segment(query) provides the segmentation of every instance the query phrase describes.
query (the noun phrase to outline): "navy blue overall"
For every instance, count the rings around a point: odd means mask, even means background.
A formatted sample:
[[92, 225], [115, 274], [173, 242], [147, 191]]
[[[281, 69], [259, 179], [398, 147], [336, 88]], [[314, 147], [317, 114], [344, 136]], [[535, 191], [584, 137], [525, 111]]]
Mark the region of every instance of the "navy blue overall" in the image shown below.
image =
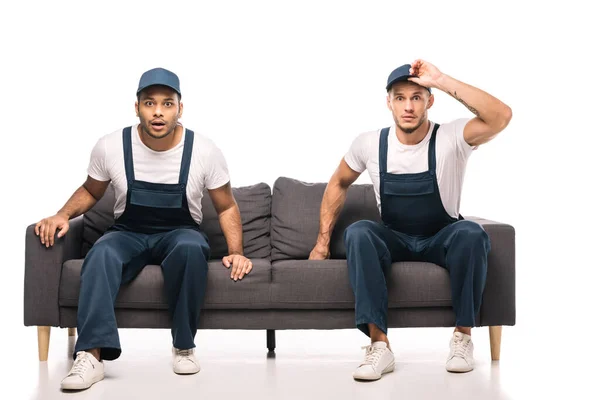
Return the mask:
[[487, 258], [490, 248], [489, 237], [480, 225], [474, 222], [450, 217], [443, 206], [436, 177], [436, 136], [439, 125], [435, 124], [429, 144], [428, 153], [428, 170], [420, 173], [392, 174], [387, 172], [387, 160], [389, 127], [380, 132], [379, 152], [381, 215], [383, 224], [365, 220], [358, 221], [349, 226], [344, 233], [350, 281], [355, 297], [356, 327], [369, 336], [368, 324], [372, 323], [387, 334], [388, 295], [385, 276], [394, 261], [422, 261], [434, 263], [447, 269], [450, 275], [453, 310], [456, 315], [456, 326], [471, 327], [475, 325], [475, 317], [479, 310], [487, 272]]
[[85, 258], [82, 269], [77, 319], [78, 325], [78, 338], [73, 357], [78, 351], [101, 348], [101, 359], [114, 360], [120, 356], [121, 351], [114, 309], [115, 300], [121, 285], [131, 282], [147, 264], [160, 264], [163, 274], [169, 312], [172, 319], [173, 346], [180, 349], [195, 348], [194, 339], [205, 291], [210, 250], [206, 237], [190, 214], [186, 194], [186, 189], [192, 153], [194, 132], [186, 129], [178, 184], [160, 184], [136, 180], [134, 174], [131, 137], [132, 131], [129, 126], [123, 130], [123, 145], [127, 186], [127, 198], [124, 212], [98, 241], [93, 246]]

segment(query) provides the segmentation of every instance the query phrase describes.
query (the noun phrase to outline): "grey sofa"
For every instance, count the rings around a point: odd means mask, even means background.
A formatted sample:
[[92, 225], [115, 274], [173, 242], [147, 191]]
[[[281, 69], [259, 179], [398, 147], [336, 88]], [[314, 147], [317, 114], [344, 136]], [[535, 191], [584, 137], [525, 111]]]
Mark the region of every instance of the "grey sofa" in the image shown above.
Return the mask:
[[[345, 205], [333, 232], [331, 244], [331, 260], [309, 261], [308, 257], [316, 239], [319, 225], [319, 210], [326, 183], [306, 183], [283, 177], [276, 180], [272, 189], [265, 183], [233, 189], [242, 217], [245, 255], [253, 260], [254, 270], [240, 282], [233, 282], [220, 261], [227, 249], [215, 210], [207, 193], [202, 200], [204, 218], [202, 226], [209, 237], [211, 249], [206, 297], [199, 323], [199, 329], [258, 329], [267, 331], [267, 348], [272, 352], [275, 347], [275, 331], [287, 329], [335, 329], [354, 328], [354, 297], [349, 283], [342, 232], [352, 223], [361, 219], [380, 220], [371, 184], [355, 184], [350, 187]], [[50, 327], [69, 328], [70, 336], [75, 333], [80, 271], [85, 254], [113, 221], [114, 192], [110, 186], [105, 195], [88, 213], [70, 221], [70, 231], [50, 248], [43, 246], [34, 232], [34, 224], [27, 227], [26, 236], [24, 299], [24, 325], [38, 327], [39, 359], [47, 360]], [[398, 262], [393, 265], [388, 278], [389, 298], [389, 327], [454, 327], [454, 315], [451, 304], [449, 275], [446, 270], [434, 264], [415, 262]], [[480, 223], [491, 237], [492, 249], [489, 256], [488, 276], [481, 309], [476, 321], [477, 325], [490, 327], [491, 360], [499, 360], [501, 327], [515, 324], [515, 232], [512, 226], [479, 218], [465, 217]], [[170, 323], [159, 265], [148, 265], [133, 282], [122, 287], [116, 301], [116, 315], [119, 328], [168, 328]]]

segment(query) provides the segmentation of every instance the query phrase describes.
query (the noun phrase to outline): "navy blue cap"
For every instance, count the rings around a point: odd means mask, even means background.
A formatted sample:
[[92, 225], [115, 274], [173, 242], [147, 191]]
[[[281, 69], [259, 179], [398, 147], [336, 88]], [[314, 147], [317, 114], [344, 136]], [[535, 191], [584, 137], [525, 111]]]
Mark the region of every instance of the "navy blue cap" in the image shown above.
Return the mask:
[[[408, 81], [408, 77], [416, 77], [415, 75], [411, 75], [410, 72], [411, 64], [404, 64], [391, 72], [388, 78], [386, 87], [386, 91], [389, 91], [392, 85], [397, 82], [402, 81]], [[431, 94], [431, 88], [425, 87], [426, 88]]]
[[140, 79], [137, 91], [137, 94], [148, 87], [155, 85], [161, 85], [169, 87], [176, 91], [180, 95], [181, 95], [179, 78], [176, 74], [163, 68], [155, 68], [150, 70], [143, 73]]

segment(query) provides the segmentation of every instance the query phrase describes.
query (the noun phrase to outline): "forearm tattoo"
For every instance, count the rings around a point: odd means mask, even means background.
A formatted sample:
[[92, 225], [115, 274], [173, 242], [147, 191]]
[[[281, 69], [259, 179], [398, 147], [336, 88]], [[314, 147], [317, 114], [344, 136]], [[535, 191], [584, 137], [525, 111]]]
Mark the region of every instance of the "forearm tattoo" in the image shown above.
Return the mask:
[[480, 116], [478, 111], [473, 107], [468, 104], [462, 99], [460, 98], [456, 92], [456, 91], [453, 93], [449, 91], [447, 93], [449, 94], [461, 103], [466, 107], [473, 113], [477, 116], [479, 117]]

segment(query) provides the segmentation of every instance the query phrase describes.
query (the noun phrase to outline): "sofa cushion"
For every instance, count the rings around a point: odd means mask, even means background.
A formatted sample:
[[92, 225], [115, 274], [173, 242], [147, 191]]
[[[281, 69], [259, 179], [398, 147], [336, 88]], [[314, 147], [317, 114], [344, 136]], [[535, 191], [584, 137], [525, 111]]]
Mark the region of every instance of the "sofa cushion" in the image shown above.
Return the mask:
[[[355, 305], [353, 293], [350, 284], [346, 260], [286, 260], [274, 262], [272, 272], [271, 304], [273, 308], [286, 309], [353, 309]], [[394, 262], [387, 276], [389, 308], [432, 307], [452, 307], [451, 296], [450, 279], [447, 270], [432, 263], [418, 262]]]
[[[203, 309], [234, 309], [238, 308], [259, 309], [269, 308], [269, 286], [271, 279], [271, 265], [269, 261], [264, 259], [252, 259], [254, 269], [240, 281], [235, 282], [230, 279], [230, 271], [224, 267], [220, 260], [209, 261], [208, 279]], [[128, 284], [122, 286], [116, 300], [115, 308], [144, 309], [168, 309], [167, 301], [164, 291], [164, 282], [160, 265], [147, 265], [135, 279]], [[77, 307], [80, 288], [80, 275], [83, 259], [65, 261], [63, 267], [60, 281], [59, 306], [72, 307]]]
[[[297, 259], [307, 259], [316, 242], [319, 229], [320, 207], [327, 183], [308, 183], [280, 176], [276, 181], [273, 188], [271, 230], [272, 260]], [[357, 221], [362, 219], [381, 221], [372, 184], [352, 184], [348, 190], [345, 203], [332, 233], [330, 249], [332, 259], [345, 259], [345, 247], [343, 241], [343, 232], [348, 226]]]
[[[271, 251], [270, 237], [271, 189], [265, 182], [250, 186], [234, 188], [232, 190], [240, 211], [242, 222], [244, 250], [244, 255], [249, 258], [269, 258]], [[219, 222], [218, 216], [206, 189], [202, 199], [203, 220], [201, 225], [209, 238], [212, 259], [221, 258], [228, 254], [227, 244]]]
[[[270, 243], [270, 229], [271, 191], [270, 186], [265, 183], [261, 183], [250, 186], [242, 187], [232, 189], [234, 197], [239, 207], [242, 220], [244, 248], [245, 256], [253, 258], [269, 258], [271, 250]], [[82, 256], [85, 256], [92, 246], [98, 239], [114, 222], [113, 208], [115, 200], [115, 193], [111, 183], [104, 195], [83, 217], [84, 226], [83, 227]], [[227, 246], [225, 238], [221, 230], [217, 214], [207, 190], [205, 190], [201, 202], [202, 206], [203, 220], [201, 226], [208, 236], [211, 249], [211, 259], [219, 259], [227, 254]]]

